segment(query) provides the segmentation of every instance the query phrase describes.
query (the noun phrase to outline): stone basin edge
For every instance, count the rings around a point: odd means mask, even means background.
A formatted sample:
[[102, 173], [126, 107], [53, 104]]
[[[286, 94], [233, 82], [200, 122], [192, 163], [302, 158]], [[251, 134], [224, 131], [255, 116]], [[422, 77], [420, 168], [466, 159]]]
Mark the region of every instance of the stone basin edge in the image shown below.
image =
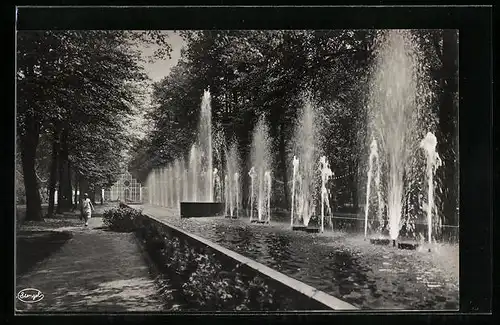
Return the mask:
[[[207, 239], [188, 232], [173, 225], [162, 219], [160, 219], [149, 213], [142, 211], [142, 214], [176, 231], [217, 251], [242, 264], [246, 265], [259, 273], [263, 274], [272, 279], [279, 282], [289, 288], [300, 293], [317, 302], [333, 310], [345, 311], [354, 310], [358, 310], [358, 308], [342, 300], [306, 284], [298, 280], [292, 278], [282, 273], [264, 265], [256, 261], [237, 253]], [[130, 207], [135, 209], [132, 205]]]

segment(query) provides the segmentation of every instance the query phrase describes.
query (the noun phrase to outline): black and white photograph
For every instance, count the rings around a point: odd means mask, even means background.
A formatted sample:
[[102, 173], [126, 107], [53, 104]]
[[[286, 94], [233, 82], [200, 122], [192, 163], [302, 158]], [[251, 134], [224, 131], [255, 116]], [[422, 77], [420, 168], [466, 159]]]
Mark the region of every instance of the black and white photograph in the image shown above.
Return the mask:
[[65, 30], [20, 30], [16, 31], [15, 282], [15, 313], [36, 312], [92, 313], [221, 311], [226, 312], [324, 311], [458, 311], [460, 304], [459, 256], [460, 248], [459, 169], [459, 30], [455, 29], [349, 29]]

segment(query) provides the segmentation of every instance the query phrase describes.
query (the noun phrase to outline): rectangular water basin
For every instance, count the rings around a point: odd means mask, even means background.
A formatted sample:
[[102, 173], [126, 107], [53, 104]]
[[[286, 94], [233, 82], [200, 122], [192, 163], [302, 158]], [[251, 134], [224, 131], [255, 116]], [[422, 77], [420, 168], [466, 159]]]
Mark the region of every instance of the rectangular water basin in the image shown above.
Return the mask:
[[225, 204], [220, 202], [180, 202], [180, 212], [181, 218], [198, 217], [210, 217], [219, 216], [224, 213]]

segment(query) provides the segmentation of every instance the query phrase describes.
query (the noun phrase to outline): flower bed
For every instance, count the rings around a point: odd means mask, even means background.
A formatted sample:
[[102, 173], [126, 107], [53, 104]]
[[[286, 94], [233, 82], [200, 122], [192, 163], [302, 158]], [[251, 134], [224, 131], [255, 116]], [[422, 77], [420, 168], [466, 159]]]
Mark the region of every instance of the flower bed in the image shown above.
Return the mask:
[[266, 311], [289, 310], [324, 310], [326, 307], [302, 294], [237, 262], [231, 258], [169, 227], [146, 216], [142, 215], [135, 219], [136, 233], [149, 256], [158, 269], [169, 281], [170, 285], [174, 287], [175, 300], [181, 303], [180, 310], [234, 310], [238, 311], [253, 310]]

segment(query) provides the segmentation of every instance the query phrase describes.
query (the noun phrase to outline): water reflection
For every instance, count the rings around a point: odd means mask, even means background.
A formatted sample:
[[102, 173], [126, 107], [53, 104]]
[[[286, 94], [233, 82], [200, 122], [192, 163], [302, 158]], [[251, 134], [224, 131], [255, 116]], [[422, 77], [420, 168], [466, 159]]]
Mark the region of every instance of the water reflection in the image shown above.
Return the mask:
[[198, 218], [186, 219], [168, 218], [167, 222], [199, 235], [305, 283], [363, 309], [434, 309], [458, 309], [458, 280], [448, 272], [450, 268], [437, 268], [444, 255], [434, 255], [416, 251], [402, 251], [389, 247], [372, 245], [351, 235], [330, 233], [322, 234], [312, 234], [290, 231], [285, 225], [275, 224], [268, 226], [250, 224], [242, 220], [233, 220], [221, 218]]
[[[214, 232], [204, 231], [202, 235], [211, 240], [294, 278], [298, 279], [335, 296], [340, 297], [348, 295], [353, 303], [362, 304], [362, 297], [370, 293], [366, 275], [367, 269], [358, 263], [358, 259], [349, 252], [341, 250], [332, 250], [325, 246], [317, 245], [317, 242], [322, 239], [317, 236], [306, 234], [293, 234], [283, 231], [273, 232], [267, 227], [251, 227], [232, 224], [219, 224], [214, 227]], [[256, 228], [260, 230], [255, 232]]]

